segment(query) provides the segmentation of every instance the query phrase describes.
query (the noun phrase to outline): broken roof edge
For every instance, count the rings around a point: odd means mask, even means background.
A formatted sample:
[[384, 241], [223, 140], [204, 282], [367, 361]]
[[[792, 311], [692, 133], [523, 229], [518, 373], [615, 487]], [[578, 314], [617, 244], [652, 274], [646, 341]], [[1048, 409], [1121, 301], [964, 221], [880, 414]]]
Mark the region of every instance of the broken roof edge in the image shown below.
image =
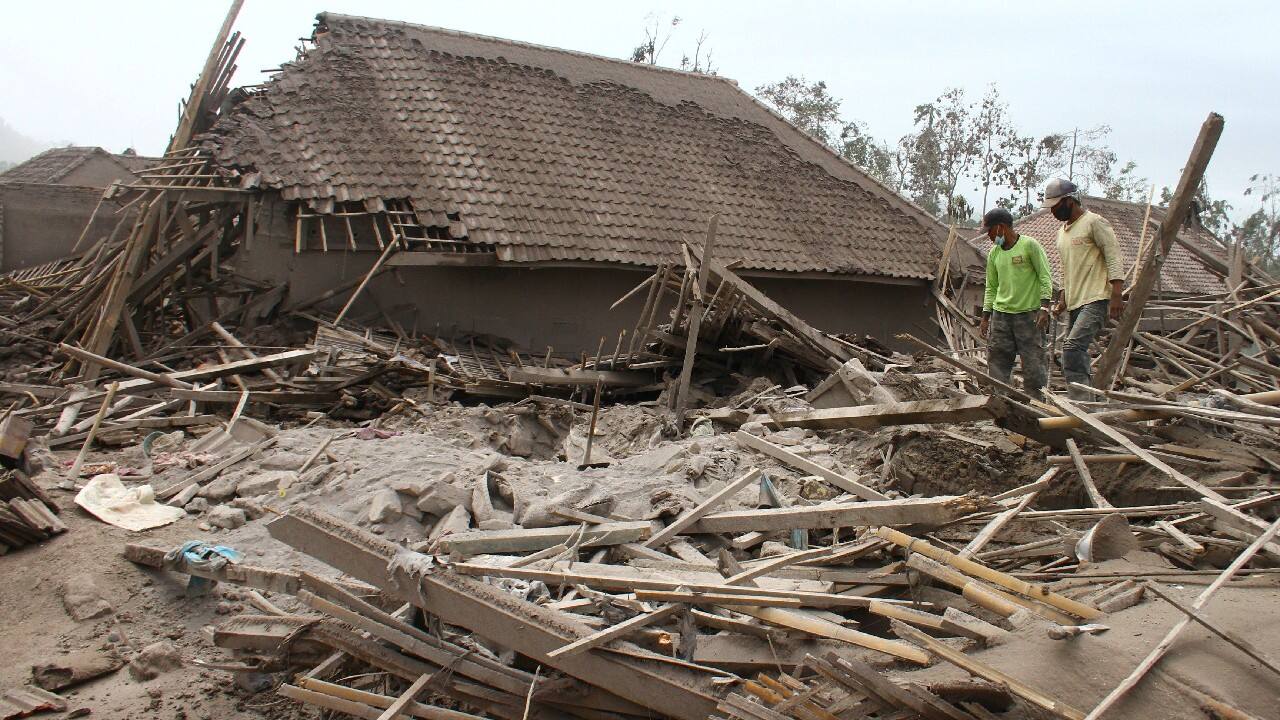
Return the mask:
[[[820, 270], [786, 270], [771, 268], [759, 268], [739, 265], [732, 268], [736, 274], [745, 277], [762, 277], [784, 279], [805, 279], [897, 285], [912, 285], [930, 282], [933, 278], [929, 276], [894, 275]], [[568, 268], [603, 268], [652, 273], [657, 269], [657, 265], [644, 262], [630, 262], [615, 260], [504, 260], [499, 252], [497, 267], [533, 269]], [[677, 268], [684, 263], [676, 263]]]
[[[734, 88], [741, 90], [736, 80], [724, 76], [671, 68], [585, 52], [482, 34], [456, 30], [433, 25], [347, 14], [328, 11], [322, 11], [315, 16], [317, 29], [325, 17], [353, 21], [365, 21], [390, 26], [395, 26], [435, 32], [463, 39], [485, 41], [539, 51], [548, 51], [590, 60], [605, 61], [633, 68], [642, 68], [649, 71], [672, 74], [683, 77], [703, 78], [723, 82]], [[313, 40], [316, 34], [313, 27]]]

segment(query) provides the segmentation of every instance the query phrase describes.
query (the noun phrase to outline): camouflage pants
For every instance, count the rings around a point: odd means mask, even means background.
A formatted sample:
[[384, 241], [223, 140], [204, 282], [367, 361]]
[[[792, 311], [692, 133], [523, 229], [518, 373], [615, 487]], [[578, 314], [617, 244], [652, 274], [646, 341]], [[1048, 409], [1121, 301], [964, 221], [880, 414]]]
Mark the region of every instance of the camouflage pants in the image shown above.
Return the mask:
[[1047, 383], [1048, 373], [1043, 333], [1036, 324], [1037, 310], [1023, 313], [1009, 313], [993, 312], [990, 323], [990, 336], [988, 342], [988, 368], [991, 376], [1009, 385], [1015, 357], [1021, 357], [1025, 392], [1033, 396], [1037, 396]]
[[[1061, 355], [1063, 372], [1066, 382], [1092, 385], [1092, 377], [1089, 350], [1090, 345], [1105, 325], [1108, 316], [1109, 300], [1101, 300], [1089, 303], [1070, 311], [1068, 332], [1063, 342]], [[1091, 400], [1096, 398], [1086, 391], [1076, 389], [1068, 385], [1068, 397], [1073, 400]]]

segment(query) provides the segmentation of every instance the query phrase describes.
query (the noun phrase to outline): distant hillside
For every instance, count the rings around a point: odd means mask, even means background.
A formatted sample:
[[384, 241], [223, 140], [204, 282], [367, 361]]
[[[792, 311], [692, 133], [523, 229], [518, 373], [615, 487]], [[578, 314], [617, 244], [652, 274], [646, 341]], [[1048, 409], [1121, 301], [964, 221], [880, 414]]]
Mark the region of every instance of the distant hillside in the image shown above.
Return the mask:
[[16, 164], [24, 161], [38, 153], [53, 146], [53, 143], [37, 141], [22, 134], [7, 124], [4, 120], [0, 117], [0, 169], [3, 169], [4, 163]]

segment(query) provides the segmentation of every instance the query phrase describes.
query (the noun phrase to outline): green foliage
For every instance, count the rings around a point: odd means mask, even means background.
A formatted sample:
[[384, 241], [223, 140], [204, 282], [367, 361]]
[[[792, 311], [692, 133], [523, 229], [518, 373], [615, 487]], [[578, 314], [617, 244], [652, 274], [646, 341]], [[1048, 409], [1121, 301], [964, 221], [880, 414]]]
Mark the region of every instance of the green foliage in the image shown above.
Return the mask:
[[755, 94], [763, 101], [774, 108], [789, 122], [826, 145], [835, 147], [835, 139], [843, 130], [840, 118], [840, 101], [830, 94], [825, 83], [821, 81], [810, 83], [802, 76], [788, 75], [784, 80], [755, 88]]
[[1243, 194], [1259, 201], [1259, 207], [1235, 228], [1235, 235], [1247, 254], [1263, 271], [1273, 275], [1280, 272], [1280, 177], [1273, 174], [1256, 174], [1250, 177], [1250, 185]]

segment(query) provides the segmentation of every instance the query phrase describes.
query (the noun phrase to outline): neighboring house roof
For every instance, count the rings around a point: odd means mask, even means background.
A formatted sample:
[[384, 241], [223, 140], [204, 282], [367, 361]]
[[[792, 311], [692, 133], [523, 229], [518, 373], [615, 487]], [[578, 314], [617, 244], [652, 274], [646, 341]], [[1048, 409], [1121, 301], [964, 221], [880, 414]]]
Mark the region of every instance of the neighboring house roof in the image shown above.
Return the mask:
[[[1162, 266], [1160, 289], [1166, 292], [1184, 295], [1218, 293], [1225, 291], [1225, 285], [1221, 278], [1206, 268], [1204, 264], [1176, 242]], [[1124, 258], [1125, 268], [1131, 274], [1142, 236], [1142, 226], [1146, 211], [1145, 204], [1085, 197], [1081, 204], [1111, 222]], [[1061, 263], [1056, 244], [1058, 229], [1062, 224], [1047, 210], [1041, 210], [1016, 221], [1013, 226], [1019, 233], [1033, 237], [1041, 242], [1052, 267], [1056, 286], [1061, 287], [1062, 278]], [[1195, 244], [1216, 256], [1224, 256], [1219, 244], [1211, 233], [1200, 226], [1184, 225], [1179, 231], [1179, 238]], [[1165, 215], [1164, 209], [1152, 206], [1145, 242], [1150, 243]], [[968, 241], [985, 256], [993, 246], [984, 233]]]
[[462, 221], [471, 241], [495, 245], [499, 260], [515, 262], [590, 261], [652, 265], [680, 260], [680, 240], [701, 242], [710, 216], [720, 213], [714, 255], [753, 270], [842, 273], [923, 279], [933, 276], [946, 231], [938, 222], [789, 124], [727, 79], [411, 24], [325, 13], [318, 16], [314, 48], [283, 68], [262, 90], [232, 109], [204, 139], [220, 165], [261, 173], [260, 186], [325, 211], [335, 202], [410, 199], [419, 214]]
[[114, 155], [100, 147], [80, 146], [67, 146], [47, 150], [19, 164], [0, 174], [0, 182], [18, 182], [38, 184], [61, 184], [79, 168], [94, 159], [100, 159], [119, 166], [123, 174], [135, 174], [147, 165], [157, 163], [158, 159], [132, 155]]

